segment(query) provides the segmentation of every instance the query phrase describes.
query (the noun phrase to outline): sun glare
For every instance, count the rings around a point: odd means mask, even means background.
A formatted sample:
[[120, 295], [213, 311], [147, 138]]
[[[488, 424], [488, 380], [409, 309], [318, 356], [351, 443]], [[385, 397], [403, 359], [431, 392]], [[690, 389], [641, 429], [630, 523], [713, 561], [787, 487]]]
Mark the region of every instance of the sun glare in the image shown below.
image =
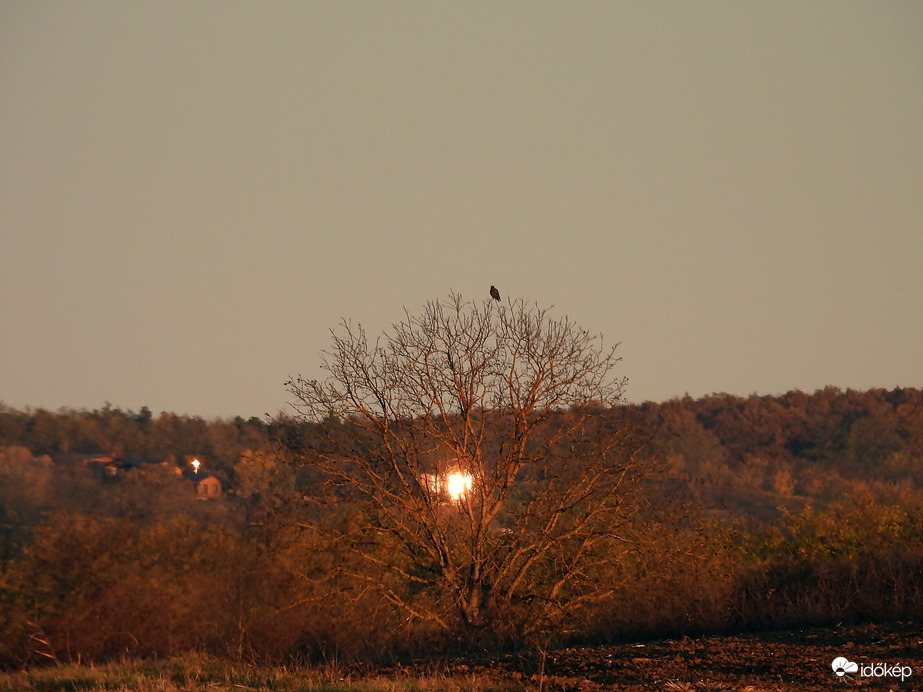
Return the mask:
[[447, 478], [447, 491], [451, 499], [457, 500], [464, 496], [465, 492], [471, 488], [471, 478], [467, 474], [457, 473], [452, 473]]

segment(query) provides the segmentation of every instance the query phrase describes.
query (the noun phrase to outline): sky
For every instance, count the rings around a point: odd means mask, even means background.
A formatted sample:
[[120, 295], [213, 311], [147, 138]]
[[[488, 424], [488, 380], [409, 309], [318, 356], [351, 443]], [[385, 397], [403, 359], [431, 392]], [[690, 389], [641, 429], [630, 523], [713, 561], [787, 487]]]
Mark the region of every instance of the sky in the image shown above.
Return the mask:
[[372, 335], [451, 291], [482, 301], [494, 283], [504, 295], [552, 308], [619, 347], [629, 402], [718, 393], [774, 395], [794, 389], [923, 387], [923, 2], [894, 1], [446, 2], [246, 2], [231, 0], [163, 2], [0, 0], [0, 401], [14, 408], [141, 409], [216, 418], [261, 416], [289, 410], [284, 383], [290, 375], [319, 376], [320, 353], [341, 318], [361, 323]]

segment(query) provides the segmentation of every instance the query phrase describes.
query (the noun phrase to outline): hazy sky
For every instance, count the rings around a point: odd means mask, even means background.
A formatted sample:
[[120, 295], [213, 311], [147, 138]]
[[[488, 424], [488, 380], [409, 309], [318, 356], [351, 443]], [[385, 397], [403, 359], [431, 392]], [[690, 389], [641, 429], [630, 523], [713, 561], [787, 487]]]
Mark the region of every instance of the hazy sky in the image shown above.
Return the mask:
[[0, 400], [10, 406], [96, 408], [105, 405], [216, 417], [272, 414], [286, 407], [285, 379], [292, 374], [314, 375], [331, 327], [347, 316], [374, 332], [451, 290], [481, 301], [493, 282], [503, 294], [538, 302], [619, 343], [632, 402], [717, 392], [775, 394], [795, 388], [923, 386], [923, 2], [648, 2], [121, 2], [0, 2]]

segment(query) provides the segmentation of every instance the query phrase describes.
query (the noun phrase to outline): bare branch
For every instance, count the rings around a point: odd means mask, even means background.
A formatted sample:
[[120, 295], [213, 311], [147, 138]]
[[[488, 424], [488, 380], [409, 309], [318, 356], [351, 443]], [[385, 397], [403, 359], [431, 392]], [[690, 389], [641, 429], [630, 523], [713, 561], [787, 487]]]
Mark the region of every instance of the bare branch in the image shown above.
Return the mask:
[[[615, 376], [617, 346], [605, 347], [603, 339], [535, 305], [515, 300], [502, 307], [489, 300], [477, 304], [452, 293], [446, 301], [429, 301], [418, 316], [405, 310], [404, 318], [371, 343], [362, 327], [345, 321], [332, 333], [333, 347], [321, 354], [322, 380], [292, 379], [288, 385], [299, 420], [312, 426], [313, 438], [303, 460], [322, 475], [314, 490], [363, 524], [347, 530], [322, 513], [312, 523], [312, 530], [321, 531], [358, 565], [353, 574], [379, 589], [385, 598], [408, 613], [450, 626], [446, 603], [454, 604], [455, 616], [468, 627], [482, 627], [498, 612], [531, 599], [559, 603], [566, 590], [573, 602], [579, 601], [582, 567], [596, 544], [611, 533], [627, 505], [637, 472], [628, 435], [606, 415], [621, 403], [626, 380]], [[375, 584], [375, 576], [385, 573], [404, 586]], [[414, 598], [417, 587], [445, 598]], [[447, 491], [452, 477], [462, 490]]]

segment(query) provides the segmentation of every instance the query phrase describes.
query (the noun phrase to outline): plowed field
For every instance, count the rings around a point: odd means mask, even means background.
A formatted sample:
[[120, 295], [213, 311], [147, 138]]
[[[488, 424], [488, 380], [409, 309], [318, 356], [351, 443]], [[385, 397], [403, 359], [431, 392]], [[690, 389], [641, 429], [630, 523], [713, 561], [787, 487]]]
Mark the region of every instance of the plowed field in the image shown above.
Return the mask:
[[[923, 627], [910, 623], [894, 625], [812, 629], [738, 636], [716, 636], [581, 648], [569, 648], [529, 657], [504, 656], [478, 663], [460, 661], [448, 664], [448, 675], [495, 679], [499, 688], [508, 689], [507, 685], [519, 683], [523, 689], [595, 691], [599, 690], [628, 691], [657, 690], [677, 691], [720, 690], [806, 692], [837, 690], [852, 687], [906, 691], [923, 690]], [[831, 663], [840, 656], [856, 664], [856, 670], [837, 677]]]

